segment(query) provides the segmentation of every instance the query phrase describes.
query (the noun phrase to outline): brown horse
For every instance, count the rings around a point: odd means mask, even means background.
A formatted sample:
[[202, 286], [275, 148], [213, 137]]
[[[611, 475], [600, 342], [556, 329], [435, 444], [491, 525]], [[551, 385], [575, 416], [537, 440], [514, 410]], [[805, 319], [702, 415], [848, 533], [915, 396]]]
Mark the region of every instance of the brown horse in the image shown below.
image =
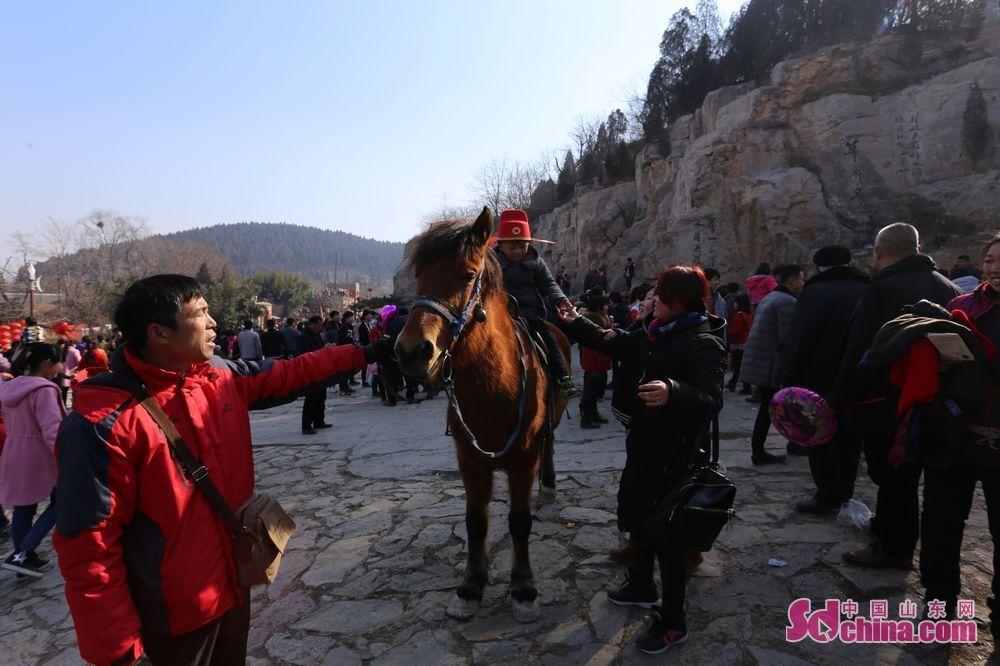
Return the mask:
[[[488, 243], [493, 227], [492, 215], [486, 207], [474, 223], [438, 222], [417, 238], [410, 265], [416, 271], [418, 298], [394, 348], [403, 373], [415, 379], [442, 381], [449, 396], [448, 421], [466, 494], [466, 522], [469, 552], [465, 577], [447, 611], [452, 618], [467, 619], [476, 614], [488, 577], [486, 539], [494, 470], [507, 472], [509, 492], [509, 526], [513, 549], [510, 594], [515, 617], [522, 621], [533, 621], [539, 614], [536, 589], [529, 561], [528, 542], [532, 519], [530, 508], [533, 481], [542, 463], [540, 495], [554, 496], [555, 480], [551, 441], [566, 403], [564, 398], [549, 400], [549, 376], [531, 349], [532, 343], [523, 327], [512, 318], [500, 267]], [[562, 353], [569, 361], [569, 343], [557, 330]]]

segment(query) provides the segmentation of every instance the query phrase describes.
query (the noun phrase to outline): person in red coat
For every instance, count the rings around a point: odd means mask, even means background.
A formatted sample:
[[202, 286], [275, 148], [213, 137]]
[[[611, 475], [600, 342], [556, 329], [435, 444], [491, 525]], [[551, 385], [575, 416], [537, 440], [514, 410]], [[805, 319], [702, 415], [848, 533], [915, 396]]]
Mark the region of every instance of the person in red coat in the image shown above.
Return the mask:
[[200, 489], [184, 476], [156, 422], [115, 377], [132, 372], [166, 413], [234, 510], [254, 493], [254, 470], [248, 410], [259, 402], [289, 395], [343, 371], [357, 372], [375, 352], [373, 348], [329, 347], [287, 360], [265, 361], [254, 376], [235, 374], [232, 366], [211, 364], [217, 327], [196, 280], [182, 275], [157, 275], [138, 281], [126, 291], [115, 312], [115, 322], [123, 332], [125, 344], [114, 353], [108, 371], [76, 384], [73, 410], [62, 423], [56, 441], [58, 468], [56, 496], [58, 518], [54, 540], [82, 659], [93, 664], [129, 664], [145, 654], [154, 664], [245, 662], [251, 595], [237, 583], [230, 535]]
[[[584, 371], [583, 388], [580, 405], [581, 428], [594, 429], [609, 421], [598, 412], [597, 401], [600, 396], [604, 392], [608, 382], [608, 373], [612, 368], [611, 358], [605, 354], [580, 345], [580, 358], [581, 366]], [[586, 307], [580, 314], [605, 330], [613, 327], [608, 312], [608, 299], [599, 287], [587, 294]]]
[[[739, 294], [735, 301], [736, 311], [728, 323], [728, 337], [730, 344], [730, 366], [732, 373], [731, 378], [727, 385], [729, 391], [734, 392], [739, 379], [744, 350], [748, 340], [753, 321], [750, 299], [747, 294]], [[749, 385], [744, 382], [742, 394], [749, 395], [752, 391]]]

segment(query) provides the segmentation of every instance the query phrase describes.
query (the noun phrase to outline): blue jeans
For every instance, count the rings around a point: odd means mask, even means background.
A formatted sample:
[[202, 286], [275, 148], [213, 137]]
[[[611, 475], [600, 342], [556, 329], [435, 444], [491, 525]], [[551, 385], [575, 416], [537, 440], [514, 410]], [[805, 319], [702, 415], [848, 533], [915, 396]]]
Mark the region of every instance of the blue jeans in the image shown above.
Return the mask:
[[13, 506], [13, 515], [11, 523], [11, 536], [15, 552], [33, 552], [53, 527], [56, 521], [56, 509], [53, 497], [48, 506], [36, 520], [34, 520], [38, 505]]

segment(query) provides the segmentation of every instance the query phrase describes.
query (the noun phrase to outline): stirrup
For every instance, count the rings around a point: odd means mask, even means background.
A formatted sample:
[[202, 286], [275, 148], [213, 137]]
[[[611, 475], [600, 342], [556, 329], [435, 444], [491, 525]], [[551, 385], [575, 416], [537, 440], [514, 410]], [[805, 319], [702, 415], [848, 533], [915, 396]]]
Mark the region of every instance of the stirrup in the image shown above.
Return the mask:
[[558, 389], [559, 395], [565, 398], [572, 398], [581, 395], [580, 389], [575, 386], [571, 377], [568, 376], [557, 379], [555, 383]]

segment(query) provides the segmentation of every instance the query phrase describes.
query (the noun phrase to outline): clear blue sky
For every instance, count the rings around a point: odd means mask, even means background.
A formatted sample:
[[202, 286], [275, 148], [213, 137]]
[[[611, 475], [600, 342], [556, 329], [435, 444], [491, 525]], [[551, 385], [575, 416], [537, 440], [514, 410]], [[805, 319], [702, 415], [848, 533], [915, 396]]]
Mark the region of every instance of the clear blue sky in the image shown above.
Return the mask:
[[[533, 159], [543, 150], [567, 147], [569, 130], [579, 115], [605, 114], [623, 104], [630, 85], [645, 83], [670, 15], [691, 0], [617, 2], [519, 1], [497, 2], [349, 3], [67, 3], [29, 2], [5, 4], [0, 37], [0, 239], [50, 218], [72, 221], [99, 207], [146, 217], [155, 232], [246, 220], [293, 222], [392, 240], [404, 240], [418, 231], [422, 215], [448, 202], [469, 202], [473, 172], [491, 158]], [[739, 0], [719, 0], [724, 21], [740, 5]]]

